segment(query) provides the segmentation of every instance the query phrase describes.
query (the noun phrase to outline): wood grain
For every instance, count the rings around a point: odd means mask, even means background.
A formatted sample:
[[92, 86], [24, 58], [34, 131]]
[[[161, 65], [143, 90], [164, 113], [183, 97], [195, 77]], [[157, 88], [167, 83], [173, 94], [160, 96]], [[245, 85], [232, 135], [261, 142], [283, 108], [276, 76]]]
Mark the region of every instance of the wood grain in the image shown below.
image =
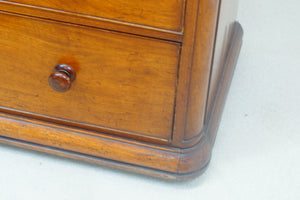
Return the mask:
[[187, 2], [186, 9], [184, 37], [182, 47], [179, 72], [176, 101], [174, 130], [172, 142], [174, 146], [183, 148], [190, 147], [198, 143], [201, 138], [202, 132], [204, 125], [204, 121], [206, 102], [206, 97], [209, 85], [209, 75], [213, 53], [214, 43], [219, 6], [219, 1], [205, 0], [191, 0]]
[[9, 138], [13, 138], [17, 140], [29, 142], [33, 144], [40, 144], [46, 147], [51, 147], [70, 151], [92, 156], [136, 165], [146, 167], [154, 168], [160, 170], [172, 172], [176, 172], [177, 170], [179, 155], [176, 151], [166, 151], [158, 149], [152, 146], [152, 148], [143, 147], [142, 145], [132, 144], [93, 136], [86, 134], [81, 134], [77, 132], [65, 130], [63, 127], [55, 128], [50, 126], [38, 125], [38, 123], [31, 119], [32, 123], [26, 122], [19, 118], [5, 118], [9, 115], [0, 115], [0, 135]]
[[184, 139], [187, 141], [191, 141], [195, 144], [196, 141], [199, 141], [199, 138], [194, 138], [201, 135], [204, 124], [206, 103], [206, 96], [208, 92], [209, 87], [210, 75], [210, 69], [212, 64], [212, 60], [214, 51], [215, 39], [217, 28], [217, 24], [219, 9], [219, 1], [204, 0], [200, 0], [197, 29], [195, 31], [196, 36], [195, 41], [195, 45], [193, 53], [191, 74], [190, 76], [188, 100], [187, 110], [186, 117], [185, 132]]
[[44, 19], [49, 19], [60, 22], [66, 22], [95, 28], [108, 30], [126, 33], [130, 33], [135, 35], [144, 36], [178, 42], [182, 42], [183, 35], [182, 31], [173, 31], [131, 23], [123, 22], [115, 20], [96, 17], [88, 15], [79, 14], [75, 14], [71, 12], [67, 12], [60, 10], [56, 10], [50, 9], [29, 5], [12, 2], [9, 2], [0, 0], [0, 10], [7, 12], [14, 13], [27, 16], [31, 16]]
[[[70, 25], [0, 13], [0, 44], [1, 48], [0, 55], [1, 60], [0, 67], [0, 106], [43, 116], [60, 120], [72, 121], [79, 126], [88, 128], [90, 126], [105, 132], [105, 128], [126, 131], [125, 135], [129, 132], [134, 135], [142, 135], [160, 138], [167, 140], [172, 136], [173, 111], [178, 63], [179, 48], [178, 44], [156, 40], [145, 39], [128, 35]], [[68, 92], [60, 93], [53, 90], [48, 83], [48, 78], [55, 66], [62, 63], [70, 65], [75, 69], [77, 76]]]
[[158, 1], [144, 0], [100, 0], [102, 1], [94, 0], [85, 0], [69, 1], [49, 0], [45, 1], [27, 0], [13, 0], [4, 2], [14, 2], [38, 7], [64, 11], [75, 14], [80, 14], [113, 20], [130, 23], [153, 27], [180, 32], [181, 30], [182, 19], [184, 7], [184, 0], [162, 0]]
[[[157, 2], [145, 0], [77, 1], [62, 2], [57, 0], [41, 1], [26, 0], [0, 1], [0, 143], [4, 143], [54, 154], [170, 179], [188, 179], [203, 173], [209, 163], [213, 146], [229, 86], [241, 45], [243, 32], [241, 26], [234, 22], [237, 0], [165, 0]], [[64, 64], [70, 66], [76, 74], [76, 79], [63, 86], [71, 86], [65, 93], [59, 92], [52, 89], [48, 82], [48, 78], [57, 64]], [[69, 80], [70, 76], [64, 76], [62, 81]]]
[[227, 56], [222, 68], [222, 75], [218, 82], [218, 88], [209, 114], [209, 118], [205, 127], [203, 136], [199, 142], [191, 148], [184, 149], [157, 145], [149, 143], [145, 143], [135, 140], [123, 139], [109, 135], [98, 136], [86, 130], [82, 130], [27, 118], [0, 113], [0, 143], [2, 143], [35, 150], [66, 157], [82, 160], [88, 162], [104, 165], [121, 169], [163, 178], [183, 180], [193, 178], [203, 173], [207, 167], [210, 160], [214, 140], [226, 97], [241, 45], [243, 32], [239, 24], [235, 23], [231, 38], [230, 44], [227, 48]]

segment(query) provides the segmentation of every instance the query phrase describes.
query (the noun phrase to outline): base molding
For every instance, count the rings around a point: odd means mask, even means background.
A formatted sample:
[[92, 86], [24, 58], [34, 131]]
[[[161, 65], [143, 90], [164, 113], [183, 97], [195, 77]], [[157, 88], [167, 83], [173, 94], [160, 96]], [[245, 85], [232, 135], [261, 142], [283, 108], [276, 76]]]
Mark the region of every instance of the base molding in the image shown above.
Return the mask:
[[93, 134], [88, 134], [83, 130], [79, 132], [73, 129], [38, 121], [33, 119], [28, 119], [7, 114], [0, 114], [0, 143], [6, 144], [65, 157], [116, 168], [163, 178], [181, 180], [192, 178], [197, 176], [203, 173], [208, 165], [211, 157], [211, 152], [216, 135], [225, 101], [239, 53], [242, 42], [243, 31], [240, 25], [237, 21], [234, 25], [230, 43], [227, 52], [221, 76], [218, 82], [217, 89], [209, 115], [200, 142], [191, 148], [182, 149], [131, 140], [118, 139], [108, 136], [98, 137]]

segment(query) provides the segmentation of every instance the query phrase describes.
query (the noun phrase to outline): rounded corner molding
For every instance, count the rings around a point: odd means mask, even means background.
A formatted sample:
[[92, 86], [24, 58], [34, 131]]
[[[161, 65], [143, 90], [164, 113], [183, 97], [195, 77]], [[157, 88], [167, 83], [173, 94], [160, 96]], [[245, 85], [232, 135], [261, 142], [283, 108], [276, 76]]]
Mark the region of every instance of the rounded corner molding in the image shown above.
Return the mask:
[[[211, 160], [212, 151], [223, 109], [242, 43], [243, 29], [235, 18], [237, 0], [216, 1], [212, 0], [196, 0], [180, 1], [176, 8], [170, 8], [176, 1], [165, 1], [164, 7], [179, 18], [168, 17], [167, 21], [172, 23], [164, 25], [166, 13], [159, 7], [160, 15], [153, 15], [153, 8], [160, 5], [149, 1], [148, 5], [149, 11], [146, 26], [136, 26], [139, 22], [131, 15], [132, 21], [115, 23], [113, 18], [99, 20], [89, 16], [86, 20], [81, 16], [74, 15], [72, 11], [78, 4], [71, 5], [68, 15], [29, 5], [30, 1], [22, 0], [23, 4], [0, 2], [3, 11], [0, 14], [0, 44], [1, 48], [0, 55], [1, 62], [0, 85], [0, 143], [6, 144], [120, 169], [173, 180], [186, 180], [197, 177], [204, 172]], [[62, 57], [66, 52], [80, 61], [80, 68], [66, 57], [54, 63], [56, 59]], [[98, 9], [103, 9], [100, 2], [87, 1], [88, 7], [94, 12], [93, 3]], [[135, 12], [136, 6], [133, 0], [128, 6], [128, 11]], [[49, 76], [49, 65], [57, 64]], [[179, 35], [173, 31], [182, 26], [182, 31]], [[49, 85], [57, 92], [69, 92], [65, 94], [51, 92]], [[117, 7], [120, 0], [109, 0]], [[167, 32], [156, 27], [170, 27]], [[149, 15], [157, 17], [152, 23]], [[60, 7], [66, 6], [55, 0]], [[24, 57], [24, 52], [30, 52], [28, 56]], [[184, 10], [184, 16], [177, 14]], [[109, 9], [104, 12], [116, 12]], [[119, 13], [107, 13], [108, 16]]]

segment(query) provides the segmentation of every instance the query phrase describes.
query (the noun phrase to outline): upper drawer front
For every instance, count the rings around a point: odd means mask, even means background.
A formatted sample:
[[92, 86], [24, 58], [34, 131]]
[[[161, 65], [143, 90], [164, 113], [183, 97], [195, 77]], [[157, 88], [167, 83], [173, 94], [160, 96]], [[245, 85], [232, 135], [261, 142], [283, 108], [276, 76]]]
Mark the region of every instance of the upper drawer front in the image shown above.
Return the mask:
[[[171, 135], [172, 129], [173, 113], [179, 51], [179, 46], [173, 43], [99, 30], [83, 27], [6, 14], [0, 13], [0, 61], [0, 103], [1, 109], [10, 109], [14, 112], [27, 114], [64, 123], [70, 123], [103, 131], [108, 127], [110, 132], [116, 130], [125, 131], [129, 134], [168, 139]], [[62, 93], [54, 91], [48, 84], [48, 77], [52, 73], [54, 66], [60, 63], [69, 64], [75, 68], [77, 76], [69, 91]]]
[[181, 22], [183, 15], [184, 0], [161, 0], [157, 1], [151, 0], [86, 0], [70, 0], [66, 1], [54, 0], [41, 1], [31, 0], [13, 0], [7, 2], [13, 2], [36, 6], [75, 13], [98, 17], [109, 19], [136, 24], [154, 27], [169, 30], [180, 32], [181, 30]]

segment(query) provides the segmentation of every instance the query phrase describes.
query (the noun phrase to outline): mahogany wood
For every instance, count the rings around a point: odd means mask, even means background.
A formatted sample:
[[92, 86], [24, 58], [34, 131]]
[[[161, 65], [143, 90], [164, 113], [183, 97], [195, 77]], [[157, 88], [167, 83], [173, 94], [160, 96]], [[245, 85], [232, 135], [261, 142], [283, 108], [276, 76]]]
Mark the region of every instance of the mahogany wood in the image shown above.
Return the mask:
[[0, 114], [0, 142], [26, 148], [57, 155], [113, 167], [138, 173], [142, 173], [163, 178], [183, 180], [197, 176], [204, 172], [210, 159], [214, 140], [224, 104], [224, 100], [228, 90], [241, 44], [242, 32], [240, 25], [236, 22], [229, 47], [227, 49], [227, 56], [222, 69], [222, 77], [219, 81], [217, 90], [218, 92], [215, 97], [209, 114], [209, 118], [202, 138], [198, 144], [191, 148], [182, 149], [178, 148], [170, 148], [166, 146], [159, 146], [134, 140], [128, 140], [107, 135], [98, 136], [94, 136], [86, 130], [80, 130], [60, 125], [56, 125], [41, 121], [13, 116], [6, 114]]
[[53, 10], [60, 10], [71, 13], [76, 14], [81, 14], [89, 16], [92, 16], [131, 23], [155, 27], [168, 30], [176, 31], [180, 32], [181, 30], [182, 17], [184, 4], [184, 0], [162, 0], [158, 1], [140, 0], [132, 0], [128, 1], [120, 0], [80, 0], [75, 3], [73, 1], [47, 0], [48, 1], [25, 0], [12, 0], [4, 2], [13, 2], [22, 4], [29, 5], [40, 8], [47, 8]]
[[[50, 9], [42, 7], [35, 6], [0, 0], [0, 9], [7, 12], [16, 13], [29, 16], [34, 16], [39, 18], [50, 19], [57, 21], [83, 25], [91, 27], [102, 28], [108, 30], [113, 30], [119, 32], [123, 32], [145, 36], [159, 38], [168, 40], [181, 42], [183, 35], [182, 33], [183, 31], [181, 27], [178, 31], [169, 30], [133, 23], [98, 17], [76, 13], [59, 10]], [[184, 9], [182, 9], [181, 17], [180, 20], [182, 25], [183, 21]], [[44, 3], [47, 1], [32, 1], [38, 3]], [[150, 24], [152, 23], [151, 18], [148, 18]], [[151, 4], [156, 1], [147, 1]], [[130, 0], [131, 2], [135, 2], [137, 0]], [[126, 17], [130, 17], [132, 15], [126, 15]], [[162, 17], [162, 20], [166, 20], [166, 18]], [[174, 20], [173, 18], [169, 18], [169, 20]], [[174, 16], [174, 13], [169, 14]], [[156, 6], [160, 4], [155, 3]], [[73, 7], [77, 5], [74, 3]], [[179, 15], [176, 17], [174, 18], [179, 18]], [[67, 1], [63, 1], [63, 5], [64, 3]], [[160, 18], [157, 15], [156, 18]], [[60, 0], [56, 2], [61, 2]], [[169, 4], [168, 2], [165, 4]], [[101, 2], [102, 1], [96, 1]]]
[[49, 79], [48, 78], [50, 86], [55, 90], [59, 92], [64, 92], [70, 89], [71, 85], [71, 83], [75, 80], [76, 76], [76, 73], [72, 67], [68, 65], [64, 64], [59, 64], [55, 66], [55, 67], [52, 74], [50, 74]]
[[241, 45], [243, 32], [241, 26], [235, 22], [237, 0], [176, 0], [158, 2], [143, 0], [80, 1], [73, 3], [55, 0], [45, 1], [17, 0], [13, 1], [0, 1], [0, 49], [0, 142], [8, 144], [127, 170], [170, 179], [188, 179], [203, 173], [211, 158], [211, 153], [225, 100]]
[[[4, 58], [0, 64], [2, 71], [0, 75], [0, 106], [14, 109], [19, 112], [24, 111], [36, 116], [40, 115], [51, 118], [55, 118], [57, 122], [64, 120], [81, 123], [77, 126], [105, 131], [105, 128], [126, 131], [132, 135], [141, 135], [164, 139], [168, 141], [172, 134], [173, 112], [178, 64], [179, 46], [175, 43], [145, 39], [128, 35], [98, 30], [19, 16], [15, 15], [0, 13], [1, 20], [0, 27], [0, 44], [3, 48], [0, 52], [0, 57]], [[72, 88], [65, 93], [58, 93], [51, 88], [48, 83], [48, 77], [57, 63], [66, 63], [74, 68], [77, 74], [77, 78], [72, 84]], [[9, 80], [4, 77], [11, 77]]]
[[202, 136], [202, 132], [204, 125], [204, 121], [206, 101], [205, 97], [208, 91], [209, 79], [209, 72], [213, 50], [219, 6], [219, 1], [205, 0], [189, 0], [186, 5], [187, 9], [186, 13], [185, 30], [180, 63], [179, 79], [178, 83], [175, 115], [174, 136], [173, 145], [179, 147], [189, 147], [198, 143]]

